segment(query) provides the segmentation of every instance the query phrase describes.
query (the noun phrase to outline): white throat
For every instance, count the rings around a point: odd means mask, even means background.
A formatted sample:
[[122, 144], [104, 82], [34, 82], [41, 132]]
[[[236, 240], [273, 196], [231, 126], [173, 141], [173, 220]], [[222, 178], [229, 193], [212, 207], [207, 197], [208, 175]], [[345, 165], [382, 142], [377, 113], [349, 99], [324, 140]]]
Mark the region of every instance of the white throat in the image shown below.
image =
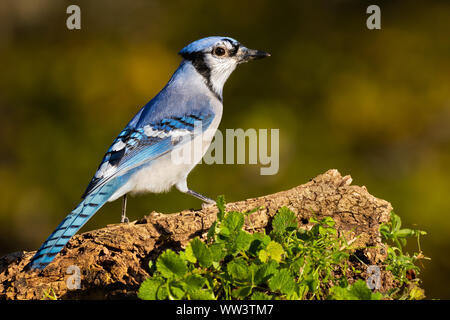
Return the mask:
[[200, 59], [192, 60], [185, 60], [184, 64], [187, 64], [195, 69], [195, 73], [200, 77], [211, 92], [216, 98], [222, 101], [224, 84], [231, 74], [236, 68], [236, 62], [232, 59], [220, 59], [220, 60], [213, 58], [210, 56], [204, 56]]
[[221, 98], [223, 94], [223, 88], [226, 81], [229, 77], [236, 67], [236, 63], [224, 63], [220, 64], [215, 64], [211, 70], [210, 77], [210, 82], [213, 89]]

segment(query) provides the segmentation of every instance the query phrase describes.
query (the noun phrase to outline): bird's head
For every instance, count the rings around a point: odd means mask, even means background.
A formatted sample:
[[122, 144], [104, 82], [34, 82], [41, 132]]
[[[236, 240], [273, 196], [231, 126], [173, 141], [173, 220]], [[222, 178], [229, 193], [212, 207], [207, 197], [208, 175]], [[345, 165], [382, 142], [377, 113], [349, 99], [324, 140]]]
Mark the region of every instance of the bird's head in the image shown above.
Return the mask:
[[211, 90], [221, 97], [224, 83], [235, 69], [237, 65], [253, 60], [260, 59], [271, 55], [259, 50], [249, 49], [242, 45], [234, 39], [227, 37], [213, 36], [194, 41], [181, 50], [179, 53], [186, 61], [190, 61], [196, 69], [205, 79], [207, 84]]

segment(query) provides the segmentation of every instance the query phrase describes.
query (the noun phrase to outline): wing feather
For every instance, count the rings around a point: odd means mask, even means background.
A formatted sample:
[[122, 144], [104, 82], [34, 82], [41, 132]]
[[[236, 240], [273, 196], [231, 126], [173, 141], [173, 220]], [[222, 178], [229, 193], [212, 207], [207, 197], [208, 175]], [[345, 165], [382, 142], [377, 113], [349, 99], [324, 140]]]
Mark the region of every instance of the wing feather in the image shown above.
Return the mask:
[[137, 167], [147, 162], [152, 161], [171, 151], [195, 137], [198, 133], [195, 129], [196, 120], [201, 123], [202, 133], [208, 128], [214, 118], [214, 114], [210, 112], [206, 114], [200, 112], [186, 114], [182, 116], [174, 116], [161, 119], [162, 120], [152, 122], [138, 128], [132, 128], [127, 126], [118, 136], [114, 141], [106, 153], [98, 169], [82, 197], [84, 198], [89, 194], [113, 178], [120, 176]]

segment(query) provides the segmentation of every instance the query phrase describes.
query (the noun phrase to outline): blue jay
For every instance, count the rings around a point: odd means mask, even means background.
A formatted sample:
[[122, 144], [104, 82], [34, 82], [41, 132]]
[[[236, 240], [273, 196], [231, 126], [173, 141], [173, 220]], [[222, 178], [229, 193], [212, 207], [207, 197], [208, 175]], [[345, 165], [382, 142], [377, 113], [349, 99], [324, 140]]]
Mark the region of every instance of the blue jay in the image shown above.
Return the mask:
[[[79, 229], [107, 202], [114, 201], [122, 197], [122, 222], [127, 222], [126, 213], [126, 197], [128, 193], [132, 194], [148, 192], [158, 193], [165, 192], [174, 186], [180, 191], [192, 195], [207, 203], [216, 202], [188, 188], [187, 177], [190, 172], [201, 159], [208, 148], [221, 120], [223, 105], [222, 93], [224, 84], [237, 65], [253, 60], [270, 56], [266, 52], [248, 49], [232, 38], [215, 36], [201, 39], [191, 43], [179, 52], [183, 59], [180, 65], [164, 88], [136, 114], [114, 141], [106, 153], [87, 189], [80, 204], [64, 219], [42, 245], [30, 262], [29, 267], [33, 269], [44, 269], [56, 256]], [[193, 161], [180, 163], [172, 160], [172, 154], [178, 150], [186, 149], [199, 141], [201, 147]], [[200, 123], [201, 130], [193, 130]]]

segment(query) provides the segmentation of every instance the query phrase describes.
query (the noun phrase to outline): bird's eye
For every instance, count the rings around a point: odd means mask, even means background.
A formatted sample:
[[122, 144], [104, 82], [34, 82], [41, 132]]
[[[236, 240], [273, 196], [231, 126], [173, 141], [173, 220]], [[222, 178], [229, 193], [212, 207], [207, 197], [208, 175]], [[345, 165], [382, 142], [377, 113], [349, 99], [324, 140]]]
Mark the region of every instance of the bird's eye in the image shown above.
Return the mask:
[[226, 52], [224, 48], [222, 47], [216, 47], [214, 50], [214, 54], [218, 56], [223, 56]]

